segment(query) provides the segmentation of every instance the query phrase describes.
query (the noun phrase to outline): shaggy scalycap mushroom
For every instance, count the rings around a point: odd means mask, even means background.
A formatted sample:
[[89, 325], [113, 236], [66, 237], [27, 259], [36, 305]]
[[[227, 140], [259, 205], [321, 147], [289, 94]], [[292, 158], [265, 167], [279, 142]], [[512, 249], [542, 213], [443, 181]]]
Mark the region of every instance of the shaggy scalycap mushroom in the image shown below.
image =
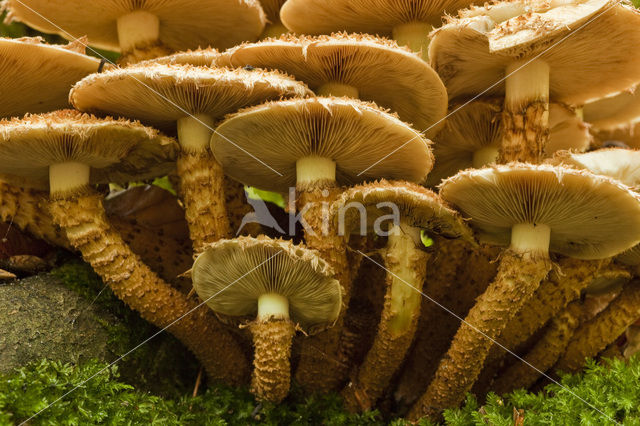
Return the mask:
[[393, 37], [401, 45], [407, 45], [416, 52], [421, 52], [426, 60], [429, 38], [428, 36], [433, 27], [440, 25], [443, 14], [454, 12], [470, 4], [469, 0], [441, 0], [437, 1], [425, 0], [309, 0], [288, 0], [281, 9], [281, 19], [285, 26], [294, 32], [304, 34], [325, 34], [340, 31], [375, 34], [387, 37]]
[[252, 391], [259, 399], [278, 402], [284, 398], [288, 392], [290, 383], [290, 348], [293, 336], [297, 327], [308, 333], [316, 332], [330, 326], [337, 320], [341, 307], [341, 288], [330, 266], [319, 257], [317, 253], [287, 241], [273, 240], [266, 237], [251, 238], [242, 237], [232, 240], [222, 240], [210, 246], [196, 259], [192, 271], [193, 284], [198, 294], [213, 311], [223, 315], [248, 319], [256, 318], [249, 326], [253, 334], [255, 349]]
[[[499, 150], [503, 135], [502, 119], [503, 99], [496, 98], [451, 105], [449, 116], [443, 129], [434, 139], [433, 151], [436, 158], [434, 168], [428, 176], [427, 185], [436, 186], [442, 180], [470, 167], [478, 168], [495, 163], [499, 156]], [[550, 140], [546, 147], [545, 156], [561, 149], [572, 149], [578, 151], [584, 151], [588, 149], [593, 139], [586, 124], [575, 114], [575, 110], [563, 104], [551, 103], [549, 114]]]
[[457, 405], [476, 380], [491, 346], [491, 339], [497, 339], [513, 317], [535, 291], [550, 269], [549, 250], [579, 259], [599, 259], [612, 256], [636, 244], [640, 239], [640, 199], [627, 187], [609, 178], [569, 168], [514, 163], [504, 166], [464, 171], [445, 181], [440, 188], [440, 195], [468, 217], [480, 241], [510, 247], [502, 253], [498, 274], [468, 314], [465, 321], [457, 333], [446, 356], [442, 359], [435, 377], [425, 393], [410, 411], [410, 419], [425, 415], [436, 418], [442, 409]]
[[384, 306], [374, 342], [350, 383], [342, 391], [346, 403], [352, 410], [368, 410], [372, 408], [400, 366], [412, 342], [417, 327], [422, 297], [421, 291], [425, 280], [428, 257], [421, 241], [421, 231], [427, 231], [444, 235], [451, 238], [462, 237], [473, 242], [472, 233], [458, 213], [451, 209], [434, 193], [419, 185], [403, 182], [380, 181], [353, 187], [345, 191], [332, 206], [332, 216], [346, 232], [367, 232], [367, 228], [379, 233], [385, 231], [388, 241], [381, 254], [387, 271], [387, 287]]
[[64, 38], [87, 36], [89, 44], [98, 48], [126, 53], [154, 49], [158, 52], [170, 52], [209, 46], [224, 49], [248, 40], [255, 40], [263, 30], [266, 19], [258, 0], [167, 0], [163, 1], [137, 0], [102, 0], [89, 2], [81, 0], [4, 0], [2, 6], [8, 10], [7, 19], [21, 21], [42, 32], [58, 34]]
[[68, 93], [71, 86], [84, 77], [99, 70], [100, 66], [100, 60], [84, 54], [85, 50], [81, 40], [65, 46], [59, 45], [48, 45], [41, 37], [27, 38], [18, 39], [0, 38], [0, 71], [3, 102], [0, 108], [0, 117], [11, 117], [22, 116], [27, 113], [41, 113], [69, 107]]
[[[135, 118], [159, 128], [172, 131], [177, 128], [178, 139], [181, 149], [177, 164], [178, 174], [181, 179], [181, 190], [194, 247], [196, 252], [205, 244], [230, 235], [230, 225], [225, 204], [224, 185], [224, 175], [219, 164], [212, 159], [208, 147], [215, 122], [226, 114], [247, 106], [282, 97], [306, 96], [311, 93], [304, 84], [276, 71], [198, 67], [187, 65], [175, 65], [157, 64], [152, 62], [92, 75], [76, 84], [70, 94], [71, 103], [80, 110]], [[222, 143], [234, 144], [232, 139]], [[267, 168], [252, 158], [259, 166]]]
[[319, 36], [315, 37], [286, 35], [278, 39], [270, 39], [256, 43], [244, 44], [228, 50], [219, 57], [218, 64], [236, 67], [248, 66], [282, 70], [304, 82], [319, 96], [346, 96], [372, 102], [397, 113], [403, 121], [413, 124], [414, 128], [427, 131], [427, 136], [435, 135], [443, 125], [447, 107], [447, 96], [444, 86], [435, 72], [415, 54], [392, 41], [365, 34], [336, 33], [329, 36]]
[[540, 161], [548, 138], [548, 99], [579, 105], [586, 101], [628, 88], [639, 81], [637, 70], [640, 65], [640, 51], [634, 47], [640, 43], [640, 33], [634, 30], [640, 25], [640, 12], [624, 3], [613, 0], [593, 0], [556, 3], [543, 1], [512, 0], [462, 10], [458, 16], [434, 32], [430, 49], [431, 64], [445, 82], [450, 98], [480, 94], [496, 95], [505, 94], [504, 134], [501, 151], [502, 161]]
[[[173, 167], [177, 144], [171, 139], [160, 135], [157, 131], [123, 119], [101, 119], [75, 111], [68, 110], [40, 115], [27, 115], [22, 119], [0, 120], [0, 174], [8, 181], [19, 184], [25, 182], [33, 186], [47, 185], [51, 195], [50, 209], [53, 221], [65, 231], [71, 245], [81, 252], [84, 258], [113, 290], [114, 294], [151, 323], [159, 327], [172, 323], [170, 331], [198, 357], [212, 378], [227, 380], [231, 383], [240, 383], [244, 378], [246, 371], [244, 356], [237, 342], [212, 319], [202, 315], [186, 315], [196, 304], [153, 273], [131, 250], [107, 220], [102, 203], [102, 196], [91, 188], [91, 183], [108, 183], [114, 180], [133, 181], [167, 174]], [[216, 348], [205, 342], [216, 341]]]

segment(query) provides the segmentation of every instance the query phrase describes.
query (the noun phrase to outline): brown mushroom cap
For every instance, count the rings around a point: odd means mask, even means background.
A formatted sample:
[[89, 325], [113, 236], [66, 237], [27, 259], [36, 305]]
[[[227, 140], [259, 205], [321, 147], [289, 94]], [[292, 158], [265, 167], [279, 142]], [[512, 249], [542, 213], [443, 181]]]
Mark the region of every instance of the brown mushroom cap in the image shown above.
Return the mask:
[[214, 62], [218, 60], [220, 53], [216, 48], [208, 48], [191, 50], [179, 52], [170, 55], [152, 59], [136, 63], [136, 66], [144, 66], [152, 64], [181, 65], [191, 65], [201, 67], [206, 67], [213, 66]]
[[440, 195], [470, 219], [470, 225], [475, 228], [481, 241], [501, 245], [509, 245], [512, 225], [524, 223], [548, 225], [551, 229], [549, 250], [579, 259], [595, 259], [613, 256], [631, 247], [640, 241], [640, 200], [629, 188], [610, 178], [594, 175], [586, 171], [547, 165], [512, 164], [464, 171], [445, 181], [440, 188]]
[[212, 310], [223, 315], [255, 318], [258, 310], [258, 298], [265, 294], [278, 294], [288, 299], [290, 318], [308, 332], [313, 332], [333, 324], [338, 317], [341, 307], [342, 288], [337, 280], [333, 278], [333, 270], [316, 252], [294, 244], [289, 241], [275, 240], [261, 236], [257, 238], [241, 237], [231, 240], [221, 240], [211, 245], [196, 259], [192, 271], [193, 284], [198, 294]]
[[623, 264], [631, 266], [635, 266], [640, 265], [640, 243], [630, 249], [623, 252], [615, 257], [616, 261], [618, 261]]
[[348, 230], [358, 226], [361, 220], [359, 209], [349, 207], [350, 203], [364, 206], [366, 210], [366, 220], [370, 225], [378, 218], [392, 213], [392, 209], [388, 208], [390, 203], [398, 209], [401, 221], [413, 227], [424, 229], [452, 238], [463, 238], [469, 241], [474, 241], [472, 232], [460, 215], [449, 207], [436, 193], [416, 184], [403, 181], [391, 181], [382, 180], [374, 182], [355, 186], [348, 189], [341, 194], [331, 207], [331, 213], [335, 220], [341, 221], [340, 215], [344, 215], [344, 222]]
[[470, 4], [470, 0], [401, 0], [397, 1], [381, 0], [288, 0], [282, 7], [280, 15], [285, 26], [294, 32], [306, 34], [327, 34], [337, 31], [377, 34], [383, 36], [390, 36], [393, 28], [398, 25], [416, 21], [439, 25], [442, 17], [446, 12], [451, 13]]
[[418, 130], [429, 129], [427, 136], [434, 135], [443, 125], [447, 107], [446, 90], [436, 72], [416, 54], [405, 48], [400, 48], [395, 42], [369, 35], [337, 33], [330, 36], [313, 37], [285, 35], [278, 39], [270, 39], [260, 42], [240, 45], [225, 52], [219, 58], [218, 65], [235, 67], [250, 66], [267, 69], [279, 69], [306, 83], [314, 91], [328, 83], [339, 83], [357, 88], [359, 99], [372, 102], [397, 113], [403, 121], [410, 123]]
[[629, 90], [614, 94], [605, 97], [585, 104], [583, 108], [584, 117], [585, 121], [589, 122], [596, 130], [601, 131], [612, 130], [622, 125], [640, 120], [640, 92], [636, 92], [639, 88], [637, 86]]
[[[272, 102], [243, 110], [229, 116], [217, 129], [211, 140], [211, 149], [227, 174], [245, 184], [267, 190], [284, 193], [291, 187], [296, 185], [296, 161], [302, 158], [314, 156], [328, 158], [336, 163], [336, 180], [341, 184], [351, 184], [378, 178], [403, 179], [422, 183], [432, 166], [433, 159], [429, 146], [430, 142], [419, 133], [393, 115], [372, 104], [348, 98], [319, 98], [314, 98]], [[256, 158], [269, 165], [270, 169], [257, 162]], [[225, 140], [233, 140], [233, 145]], [[278, 176], [272, 169], [282, 174]]]
[[640, 11], [615, 0], [595, 0], [560, 2], [512, 0], [459, 11], [459, 18], [453, 19], [433, 33], [429, 51], [432, 65], [444, 81], [450, 98], [479, 94], [499, 95], [504, 93], [505, 67], [515, 61], [537, 57], [550, 66], [550, 99], [578, 105], [586, 101], [629, 88], [639, 81], [640, 55], [640, 32], [636, 30], [640, 25]]
[[175, 129], [176, 121], [191, 114], [207, 114], [214, 119], [218, 119], [243, 107], [282, 97], [307, 95], [311, 93], [305, 85], [281, 73], [274, 71], [197, 67], [186, 65], [170, 65], [149, 63], [145, 65], [136, 65], [91, 75], [76, 84], [69, 95], [72, 103], [78, 110], [99, 114], [108, 114], [137, 119], [163, 130]]
[[211, 46], [223, 49], [233, 46], [247, 40], [256, 40], [264, 26], [266, 18], [257, 0], [165, 0], [161, 1], [137, 0], [4, 0], [3, 5], [9, 11], [8, 18], [23, 22], [41, 32], [57, 34], [65, 38], [87, 36], [90, 45], [113, 51], [120, 51], [117, 29], [117, 19], [135, 11], [145, 11], [158, 17], [160, 22], [159, 42], [175, 51]]
[[602, 131], [596, 132], [596, 137], [600, 142], [613, 141], [619, 141], [634, 149], [640, 149], [640, 119], [638, 121], [626, 124], [607, 131]]
[[177, 151], [177, 143], [171, 138], [163, 136], [153, 129], [123, 119], [99, 118], [72, 110], [64, 110], [40, 115], [27, 115], [22, 119], [0, 120], [0, 172], [5, 180], [21, 185], [45, 190], [49, 190], [49, 167], [54, 164], [69, 162], [78, 162], [91, 167], [90, 183], [107, 183], [111, 182], [124, 183], [165, 175], [175, 168], [175, 159]]
[[[429, 175], [427, 181], [427, 186], [435, 186], [448, 177], [453, 175], [462, 170], [473, 167], [473, 156], [478, 150], [490, 146], [499, 147], [502, 140], [502, 129], [501, 125], [503, 104], [503, 99], [499, 98], [474, 101], [467, 104], [452, 104], [450, 108], [451, 112], [442, 131], [434, 138], [433, 152], [436, 159], [433, 169]], [[549, 109], [550, 140], [545, 151], [549, 154], [561, 149], [570, 149], [581, 151], [588, 149], [593, 139], [589, 131], [589, 127], [577, 117], [573, 109], [563, 104], [551, 103]]]
[[583, 153], [576, 153], [568, 151], [559, 151], [550, 159], [547, 162], [554, 165], [564, 165], [587, 170], [594, 174], [607, 176], [617, 180], [637, 191], [640, 184], [640, 151], [620, 148], [609, 148]]
[[3, 103], [0, 107], [0, 117], [22, 116], [28, 112], [33, 113], [41, 113], [69, 107], [68, 93], [72, 85], [87, 75], [98, 71], [100, 64], [99, 60], [84, 54], [84, 47], [80, 47], [80, 43], [73, 43], [66, 46], [46, 44], [41, 37], [12, 39], [8, 38], [0, 38], [0, 71]]

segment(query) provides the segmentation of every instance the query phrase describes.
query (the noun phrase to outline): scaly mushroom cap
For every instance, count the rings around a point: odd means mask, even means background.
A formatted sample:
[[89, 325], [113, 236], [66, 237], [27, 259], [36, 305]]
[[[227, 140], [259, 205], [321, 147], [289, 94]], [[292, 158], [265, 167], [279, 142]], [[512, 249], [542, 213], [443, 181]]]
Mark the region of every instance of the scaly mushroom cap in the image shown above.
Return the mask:
[[272, 293], [288, 298], [290, 318], [307, 332], [315, 332], [332, 325], [338, 317], [341, 307], [342, 287], [333, 277], [333, 270], [316, 252], [283, 240], [274, 240], [264, 236], [255, 238], [241, 237], [231, 240], [221, 240], [211, 245], [196, 259], [192, 271], [193, 285], [199, 295], [213, 311], [224, 315], [238, 317], [255, 317], [257, 313], [258, 299], [261, 295]]
[[602, 98], [584, 105], [583, 110], [585, 121], [589, 122], [596, 130], [601, 131], [613, 130], [619, 126], [640, 120], [640, 93], [636, 92], [639, 88], [637, 87]]
[[610, 257], [631, 247], [640, 241], [640, 200], [629, 188], [608, 177], [594, 175], [586, 171], [548, 165], [534, 165], [518, 163], [464, 171], [442, 183], [439, 194], [471, 220], [470, 225], [477, 230], [479, 240], [493, 244], [508, 245], [511, 237], [511, 227], [516, 224], [545, 224], [551, 228], [550, 251], [581, 259], [596, 259]]
[[171, 138], [161, 135], [155, 130], [127, 120], [107, 118], [101, 119], [72, 110], [63, 110], [40, 115], [27, 115], [22, 119], [0, 120], [0, 172], [6, 180], [17, 184], [44, 190], [49, 190], [49, 165], [69, 162], [79, 162], [91, 167], [90, 183], [124, 183], [165, 175], [174, 169], [177, 150], [177, 143]]
[[[474, 241], [472, 232], [460, 215], [449, 207], [436, 193], [416, 184], [403, 181], [391, 181], [382, 180], [374, 182], [355, 186], [348, 189], [341, 194], [331, 207], [331, 214], [335, 220], [340, 221], [340, 216], [344, 214], [344, 222], [348, 230], [359, 226], [361, 218], [357, 208], [349, 207], [350, 203], [364, 206], [366, 210], [366, 220], [371, 226], [379, 217], [391, 214], [393, 210], [397, 207], [402, 222], [414, 227], [429, 230], [449, 238], [463, 238], [469, 241]], [[389, 203], [393, 205], [394, 209], [389, 208]]]
[[607, 176], [617, 180], [637, 191], [640, 184], [640, 151], [620, 148], [607, 148], [585, 153], [576, 153], [568, 151], [559, 151], [550, 159], [547, 162], [554, 165], [565, 165], [579, 169], [584, 169], [589, 171], [593, 174]]
[[[427, 186], [436, 186], [444, 179], [473, 166], [473, 156], [478, 150], [490, 146], [499, 147], [502, 140], [501, 115], [504, 101], [500, 98], [473, 101], [467, 104], [453, 104], [450, 108], [450, 114], [443, 129], [434, 139], [433, 151], [436, 159], [433, 170], [429, 175], [427, 181]], [[588, 149], [593, 139], [589, 131], [589, 127], [577, 117], [573, 109], [563, 104], [550, 103], [549, 114], [550, 140], [546, 148], [548, 155], [560, 149], [571, 149], [579, 151], [584, 151]]]
[[218, 60], [220, 53], [216, 48], [206, 48], [204, 49], [198, 49], [179, 52], [170, 55], [139, 62], [134, 65], [139, 66], [145, 66], [153, 64], [180, 65], [191, 65], [201, 67], [209, 67], [214, 65], [214, 61]]
[[314, 91], [326, 83], [337, 83], [350, 86], [358, 90], [358, 99], [373, 102], [398, 114], [401, 119], [420, 130], [429, 129], [427, 136], [434, 135], [443, 125], [447, 107], [447, 96], [445, 88], [435, 71], [416, 54], [405, 48], [400, 48], [395, 42], [369, 35], [337, 33], [330, 36], [313, 37], [285, 35], [278, 39], [270, 39], [260, 42], [241, 45], [224, 52], [219, 58], [218, 65], [235, 67], [250, 66], [268, 69], [279, 69], [306, 83]]
[[207, 114], [216, 120], [243, 107], [282, 97], [303, 96], [312, 94], [305, 85], [281, 73], [273, 71], [197, 67], [186, 65], [149, 64], [144, 65], [135, 65], [88, 76], [76, 84], [70, 94], [71, 103], [79, 110], [98, 114], [108, 114], [137, 119], [161, 129], [175, 129], [176, 121], [191, 114]]
[[79, 42], [66, 45], [47, 45], [41, 37], [12, 39], [8, 38], [0, 38], [0, 71], [3, 103], [0, 107], [0, 117], [9, 117], [22, 116], [28, 112], [35, 113], [42, 113], [68, 107], [68, 93], [72, 85], [87, 75], [98, 71], [100, 64], [99, 60], [84, 54], [84, 48]]
[[120, 51], [117, 29], [117, 19], [136, 11], [145, 11], [158, 17], [160, 24], [159, 42], [175, 51], [211, 46], [223, 49], [233, 46], [247, 40], [256, 40], [265, 25], [266, 18], [257, 0], [92, 0], [4, 0], [3, 5], [8, 11], [8, 19], [20, 21], [41, 32], [57, 34], [65, 38], [87, 36], [90, 45], [113, 51]]
[[318, 0], [288, 0], [282, 7], [280, 15], [285, 26], [294, 32], [306, 34], [326, 34], [337, 31], [342, 31], [375, 34], [383, 36], [390, 36], [393, 28], [398, 25], [416, 21], [439, 25], [442, 17], [445, 13], [452, 13], [471, 4], [471, 0]]
[[[374, 104], [347, 98], [314, 98], [272, 102], [243, 110], [229, 116], [217, 129], [211, 140], [211, 148], [216, 158], [222, 165], [226, 174], [247, 185], [266, 190], [283, 193], [296, 184], [296, 161], [302, 158], [314, 156], [327, 158], [336, 162], [336, 182], [347, 185], [378, 178], [401, 179], [423, 183], [434, 161], [429, 147], [430, 141], [395, 116], [379, 108]], [[260, 164], [256, 158], [268, 165]]]
[[550, 66], [550, 99], [578, 105], [586, 101], [629, 88], [639, 81], [640, 55], [640, 32], [636, 30], [640, 25], [640, 11], [616, 0], [572, 0], [565, 2], [551, 2], [544, 0], [512, 0], [460, 11], [457, 19], [450, 19], [446, 25], [434, 31], [429, 50], [431, 64], [445, 83], [450, 98], [481, 93], [498, 96], [505, 91], [503, 78], [506, 66], [516, 60], [541, 59]]

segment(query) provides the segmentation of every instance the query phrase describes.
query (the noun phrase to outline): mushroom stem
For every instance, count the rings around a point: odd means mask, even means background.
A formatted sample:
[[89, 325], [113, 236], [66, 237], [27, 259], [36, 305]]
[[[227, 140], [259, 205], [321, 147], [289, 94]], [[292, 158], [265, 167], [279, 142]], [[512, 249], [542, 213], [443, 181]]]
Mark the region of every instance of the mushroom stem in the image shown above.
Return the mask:
[[177, 172], [180, 177], [180, 189], [185, 208], [185, 215], [188, 225], [195, 253], [200, 252], [205, 245], [230, 236], [231, 232], [230, 225], [225, 203], [224, 176], [221, 165], [215, 160], [208, 148], [214, 122], [212, 118], [206, 115], [198, 115], [178, 120], [178, 137], [182, 150], [177, 161]]
[[541, 163], [549, 137], [549, 64], [539, 59], [531, 61], [524, 60], [511, 63], [506, 69], [506, 80], [505, 103], [502, 120], [503, 130], [503, 137], [501, 149], [501, 162], [505, 163], [515, 161], [534, 163]]
[[192, 351], [204, 366], [210, 378], [236, 385], [243, 383], [248, 374], [248, 363], [241, 348], [231, 335], [226, 332], [207, 307], [198, 307], [198, 303], [172, 287], [151, 271], [112, 228], [105, 215], [101, 196], [91, 192], [68, 197], [53, 195], [50, 207], [54, 222], [64, 229], [72, 246], [81, 252], [83, 257], [111, 288], [116, 296], [134, 310], [138, 311], [144, 319], [161, 328], [165, 327]]
[[429, 35], [433, 28], [432, 25], [424, 22], [414, 21], [395, 26], [392, 31], [393, 39], [401, 46], [407, 46], [415, 52], [420, 54], [425, 61], [428, 61], [428, 48], [430, 41]]
[[357, 88], [353, 86], [335, 82], [329, 82], [331, 83], [326, 83], [320, 86], [316, 89], [316, 94], [319, 96], [327, 96], [344, 97], [348, 97], [357, 99], [359, 96], [359, 92]]
[[278, 294], [271, 293], [261, 295], [258, 299], [258, 313], [257, 317], [258, 321], [263, 322], [273, 319], [289, 319], [289, 303], [287, 298]]
[[492, 387], [492, 391], [502, 395], [520, 388], [527, 389], [536, 382], [540, 376], [540, 372], [545, 372], [552, 367], [565, 350], [575, 330], [579, 325], [582, 312], [582, 304], [578, 301], [574, 301], [562, 312], [553, 319], [544, 333], [529, 352], [524, 357], [526, 363], [519, 361], [512, 365], [497, 379]]
[[123, 52], [127, 52], [134, 49], [150, 45], [157, 43], [159, 38], [159, 18], [155, 15], [143, 10], [138, 10], [122, 16], [117, 19], [117, 30], [120, 47]]
[[[547, 255], [548, 249], [549, 228], [543, 225], [522, 224], [513, 226], [512, 244], [511, 249], [504, 251], [496, 278], [479, 298], [458, 330], [447, 353], [440, 362], [434, 379], [430, 384], [426, 391], [410, 411], [409, 418], [415, 420], [426, 415], [435, 421], [440, 417], [442, 410], [459, 405], [476, 380], [494, 340], [499, 337], [515, 315], [534, 293], [551, 268], [551, 263]], [[543, 241], [548, 241], [545, 249]]]
[[358, 370], [357, 377], [342, 392], [347, 407], [353, 411], [369, 410], [375, 405], [401, 364], [413, 340], [419, 317], [422, 297], [421, 293], [426, 274], [427, 254], [416, 247], [415, 234], [419, 235], [419, 229], [405, 224], [394, 226], [390, 231], [384, 259], [387, 270], [387, 290], [378, 330], [372, 346]]
[[568, 372], [582, 369], [587, 358], [594, 357], [616, 339], [631, 325], [640, 317], [640, 284], [636, 281], [631, 281], [622, 291], [607, 307], [592, 319], [582, 324], [575, 332], [564, 354], [554, 368]]
[[259, 39], [262, 40], [269, 38], [278, 38], [283, 35], [289, 33], [289, 30], [283, 25], [281, 21], [277, 21], [269, 24], [268, 23]]
[[295, 325], [288, 319], [282, 320], [269, 320], [265, 322], [257, 321], [249, 325], [255, 347], [254, 360], [254, 369], [251, 384], [251, 391], [258, 400], [278, 403], [286, 397], [289, 391], [291, 374], [290, 369], [290, 360], [292, 340], [295, 333]]
[[332, 160], [327, 158], [316, 156], [300, 158], [296, 163], [296, 171], [297, 177], [296, 182], [297, 186], [304, 188], [331, 185], [335, 185], [336, 167], [336, 163]]
[[[305, 242], [308, 248], [317, 250], [320, 256], [332, 266], [336, 278], [340, 283], [344, 291], [342, 299], [344, 306], [348, 306], [351, 292], [351, 272], [350, 263], [359, 262], [360, 259], [349, 259], [346, 239], [339, 234], [337, 226], [329, 217], [329, 207], [341, 192], [333, 180], [332, 185], [310, 189], [298, 186], [297, 209], [306, 223], [305, 230]], [[296, 380], [303, 388], [319, 392], [325, 392], [338, 389], [347, 376], [352, 360], [348, 353], [344, 353], [341, 342], [344, 329], [344, 308], [336, 322], [332, 328], [305, 339], [301, 344], [300, 362], [295, 374]]]
[[54, 164], [49, 167], [50, 190], [51, 194], [60, 194], [71, 193], [89, 184], [90, 174], [90, 167], [85, 164], [74, 162], [66, 162], [64, 163]]
[[473, 168], [481, 168], [485, 166], [496, 162], [499, 156], [499, 148], [491, 145], [490, 146], [484, 147], [474, 152], [473, 157], [473, 163], [472, 161]]

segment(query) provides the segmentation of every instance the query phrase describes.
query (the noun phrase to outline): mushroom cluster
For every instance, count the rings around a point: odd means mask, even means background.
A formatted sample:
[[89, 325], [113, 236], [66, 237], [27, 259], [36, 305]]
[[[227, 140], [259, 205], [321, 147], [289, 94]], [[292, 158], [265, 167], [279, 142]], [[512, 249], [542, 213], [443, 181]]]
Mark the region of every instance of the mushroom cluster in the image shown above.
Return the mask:
[[[480, 395], [534, 385], [545, 372], [576, 370], [627, 334], [640, 315], [640, 151], [635, 129], [640, 124], [640, 13], [623, 0], [505, 0], [474, 7], [471, 1], [361, 0], [117, 0], [83, 1], [3, 0], [7, 18], [73, 41], [67, 46], [46, 44], [41, 38], [0, 39], [0, 75], [6, 101], [0, 109], [0, 217], [51, 243], [80, 253], [120, 299], [152, 324], [175, 335], [197, 358], [211, 379], [249, 387], [258, 400], [278, 403], [287, 396], [293, 381], [309, 392], [339, 391], [351, 412], [384, 407], [411, 420], [439, 420], [443, 410], [458, 406], [470, 391]], [[146, 182], [169, 175], [188, 225], [193, 266], [183, 274], [193, 283], [186, 291], [171, 280], [162, 264], [175, 264], [171, 251], [162, 250], [154, 262], [145, 262], [104, 209], [104, 185]], [[249, 186], [259, 194], [276, 193], [287, 201], [282, 211], [248, 195]], [[95, 47], [122, 53], [117, 64], [85, 54]]]

